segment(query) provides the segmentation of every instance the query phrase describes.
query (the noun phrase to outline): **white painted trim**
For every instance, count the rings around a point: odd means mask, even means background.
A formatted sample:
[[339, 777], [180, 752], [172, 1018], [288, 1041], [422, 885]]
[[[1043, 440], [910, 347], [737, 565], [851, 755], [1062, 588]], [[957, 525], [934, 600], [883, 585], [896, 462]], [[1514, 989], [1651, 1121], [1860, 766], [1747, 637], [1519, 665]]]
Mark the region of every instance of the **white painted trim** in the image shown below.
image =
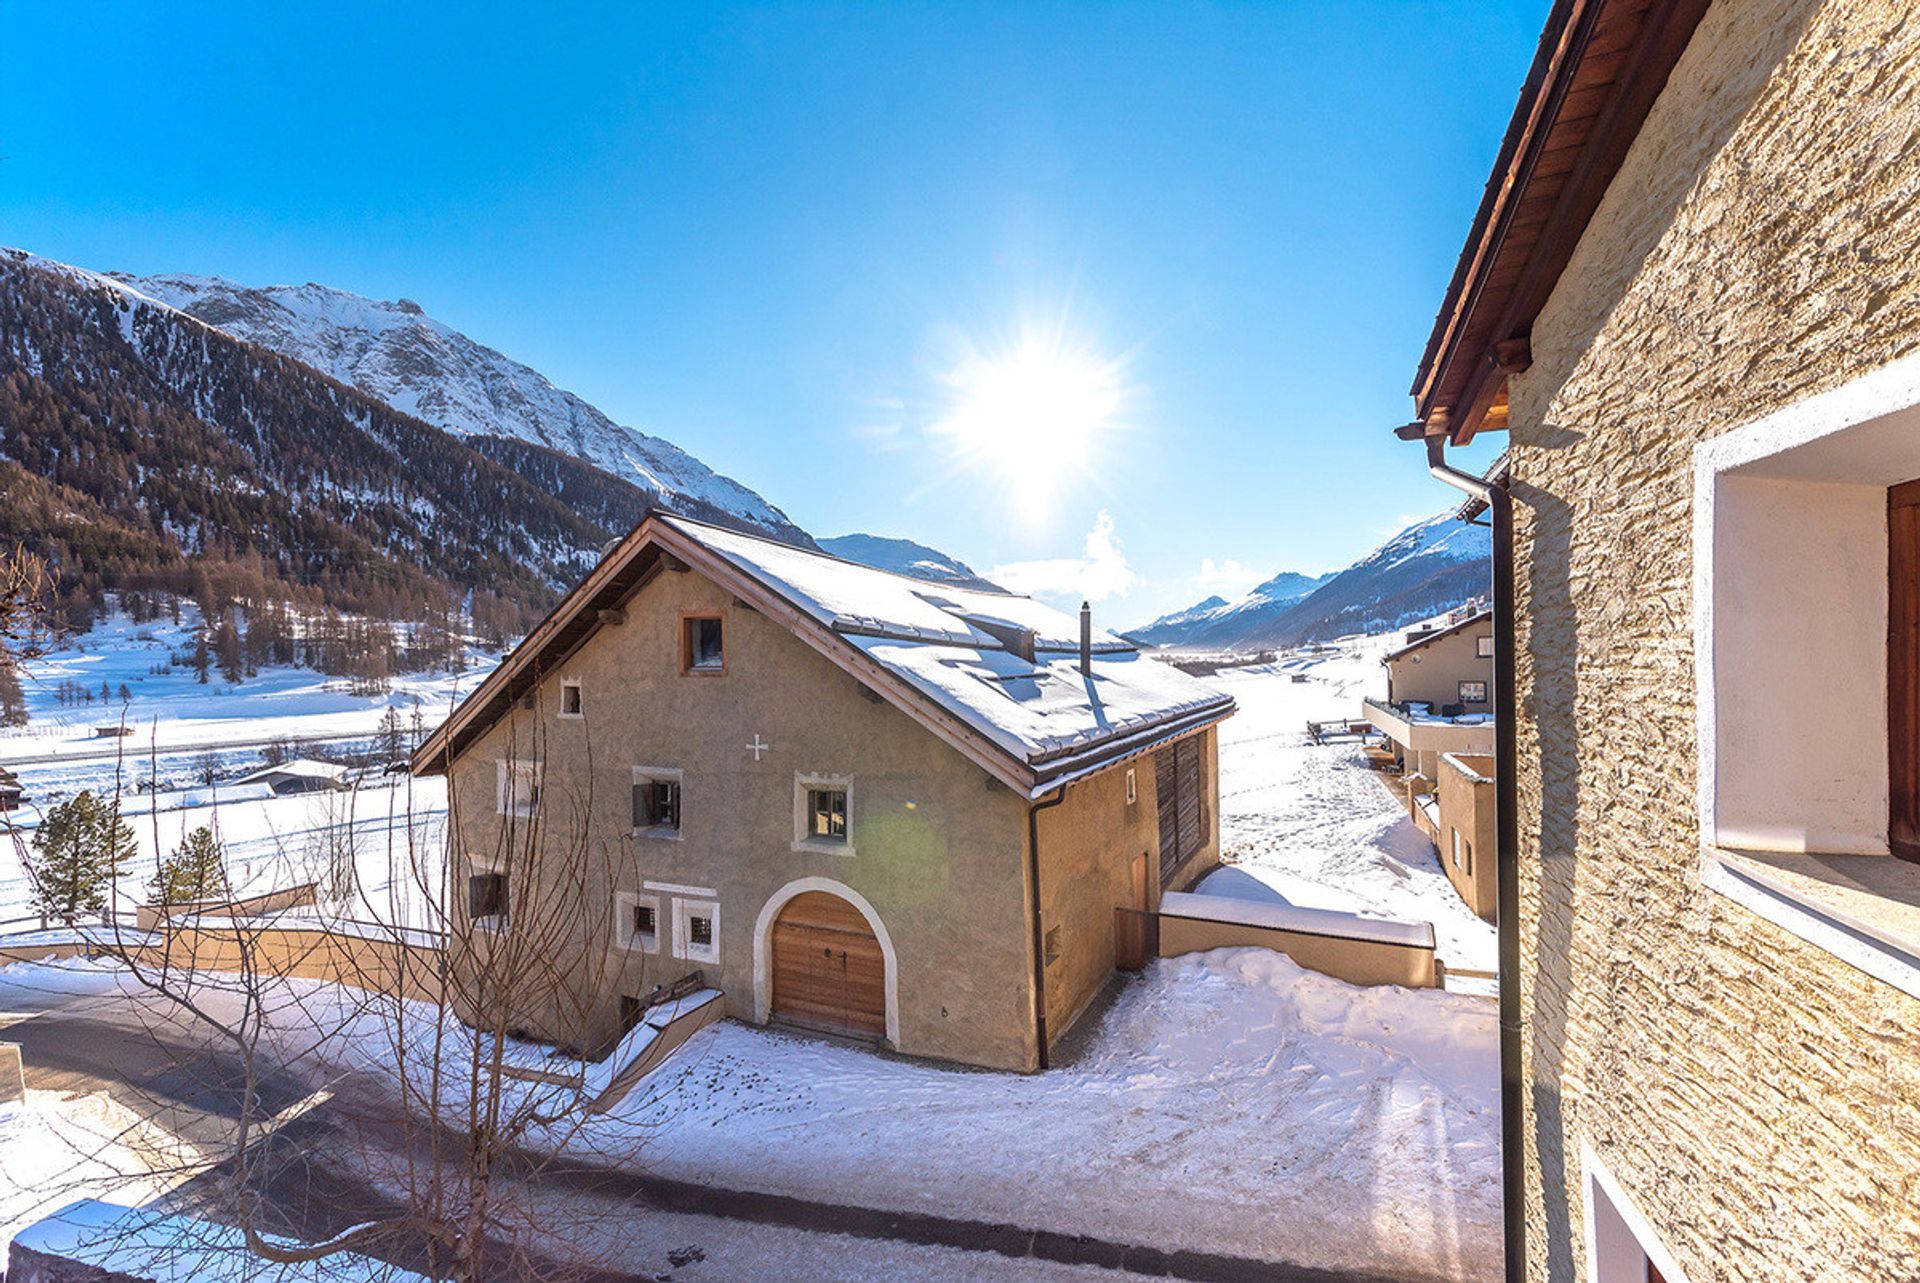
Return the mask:
[[[1697, 815], [1702, 845], [1740, 846], [1718, 830], [1718, 783], [1714, 587], [1715, 538], [1719, 482], [1724, 474], [1904, 411], [1920, 406], [1920, 353], [1893, 362], [1831, 390], [1804, 399], [1754, 421], [1698, 443], [1693, 449], [1694, 489], [1692, 541], [1693, 571], [1693, 638], [1695, 674]], [[1864, 838], [1851, 844], [1865, 854], [1875, 844]]]
[[1865, 929], [1857, 929], [1816, 906], [1806, 904], [1778, 885], [1730, 867], [1710, 851], [1702, 851], [1700, 871], [1702, 886], [1731, 900], [1765, 920], [1867, 974], [1916, 998], [1920, 998], [1920, 969], [1905, 952], [1879, 941]]
[[1137, 792], [1136, 767], [1129, 766], [1126, 770], [1125, 779], [1125, 791], [1126, 805], [1130, 807], [1136, 805], [1138, 799]]
[[[517, 759], [496, 759], [496, 814], [503, 816], [512, 816], [516, 818], [531, 818], [537, 809], [539, 793], [543, 779], [543, 772], [537, 760]], [[533, 795], [531, 800], [523, 805], [518, 803], [509, 809], [508, 802], [509, 791], [508, 786], [509, 772], [526, 771], [531, 775]]]
[[1687, 1276], [1664, 1246], [1645, 1217], [1599, 1158], [1589, 1141], [1583, 1138], [1580, 1149], [1584, 1180], [1583, 1203], [1586, 1273], [1589, 1283], [1599, 1280], [1596, 1257], [1597, 1233], [1593, 1192], [1596, 1187], [1602, 1192], [1636, 1239], [1641, 1250], [1669, 1283], [1687, 1283]]
[[[616, 892], [614, 899], [614, 938], [617, 946], [626, 950], [638, 950], [646, 954], [658, 954], [661, 943], [661, 904], [658, 896], [631, 892]], [[642, 936], [631, 930], [632, 910], [640, 905], [648, 905], [653, 909], [655, 930], [651, 937]]]
[[[717, 967], [720, 962], [721, 925], [719, 904], [713, 900], [695, 900], [676, 898], [673, 902], [673, 957]], [[690, 918], [695, 916], [705, 917], [710, 920], [712, 940], [708, 947], [695, 946], [690, 939]]]
[[717, 890], [711, 888], [652, 881], [643, 881], [643, 887], [647, 890], [694, 897], [717, 898]]
[[829, 893], [846, 901], [859, 911], [872, 929], [883, 953], [887, 1042], [896, 1049], [900, 1049], [900, 1027], [897, 955], [886, 926], [870, 902], [858, 892], [838, 881], [817, 876], [794, 879], [774, 893], [761, 908], [754, 929], [754, 960], [753, 971], [755, 1018], [758, 1023], [765, 1024], [769, 1020], [772, 994], [771, 977], [771, 928], [781, 909], [799, 894], [815, 891]]
[[[556, 715], [562, 720], [584, 720], [584, 689], [582, 679], [575, 677], [563, 677], [559, 683], [559, 702]], [[569, 688], [579, 692], [580, 711], [566, 712], [566, 692]]]
[[[794, 833], [791, 847], [792, 851], [827, 854], [844, 857], [855, 856], [855, 792], [853, 776], [802, 772], [796, 771], [794, 775]], [[840, 789], [846, 793], [846, 837], [843, 842], [813, 837], [810, 832], [810, 814], [807, 808], [807, 794], [810, 789]]]

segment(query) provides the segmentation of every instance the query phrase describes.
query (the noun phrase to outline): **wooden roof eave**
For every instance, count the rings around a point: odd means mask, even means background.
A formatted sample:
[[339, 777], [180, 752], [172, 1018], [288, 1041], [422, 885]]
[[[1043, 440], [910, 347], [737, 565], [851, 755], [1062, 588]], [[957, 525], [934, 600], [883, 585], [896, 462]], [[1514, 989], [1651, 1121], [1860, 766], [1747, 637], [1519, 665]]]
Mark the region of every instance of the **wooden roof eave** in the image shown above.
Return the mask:
[[1515, 371], [1500, 349], [1526, 337], [1709, 3], [1707, 0], [1560, 0], [1549, 20], [1494, 171], [1423, 356], [1413, 389], [1417, 414], [1432, 436], [1444, 434], [1463, 445], [1478, 431], [1504, 427], [1494, 410], [1505, 405], [1505, 376]]

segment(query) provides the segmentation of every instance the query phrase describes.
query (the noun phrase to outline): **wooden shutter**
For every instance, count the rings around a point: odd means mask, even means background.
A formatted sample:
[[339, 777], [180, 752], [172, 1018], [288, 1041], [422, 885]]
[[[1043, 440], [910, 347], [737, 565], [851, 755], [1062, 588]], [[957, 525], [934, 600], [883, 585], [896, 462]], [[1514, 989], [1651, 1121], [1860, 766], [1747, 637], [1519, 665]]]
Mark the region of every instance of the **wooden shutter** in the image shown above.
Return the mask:
[[1197, 853], [1202, 843], [1202, 822], [1201, 807], [1204, 794], [1203, 763], [1200, 751], [1200, 737], [1194, 736], [1178, 743], [1179, 800], [1178, 817], [1181, 859], [1183, 863]]
[[1156, 751], [1154, 756], [1161, 878], [1164, 885], [1180, 862], [1178, 816], [1178, 796], [1177, 745]]
[[1911, 481], [1889, 489], [1888, 731], [1889, 735], [1890, 843], [1894, 855], [1920, 862], [1920, 481]]

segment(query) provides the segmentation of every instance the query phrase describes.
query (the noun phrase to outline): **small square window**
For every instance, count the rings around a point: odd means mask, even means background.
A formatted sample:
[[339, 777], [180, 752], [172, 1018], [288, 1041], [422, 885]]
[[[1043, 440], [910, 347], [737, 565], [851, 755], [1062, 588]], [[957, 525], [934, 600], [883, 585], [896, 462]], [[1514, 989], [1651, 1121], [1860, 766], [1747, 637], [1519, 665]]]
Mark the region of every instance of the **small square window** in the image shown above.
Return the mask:
[[495, 872], [482, 872], [471, 875], [468, 880], [469, 898], [469, 918], [477, 923], [504, 923], [508, 907], [508, 888], [506, 875]]
[[723, 622], [718, 616], [695, 616], [684, 619], [683, 653], [682, 658], [683, 670], [690, 673], [720, 673], [725, 669]]
[[502, 761], [497, 764], [497, 809], [499, 814], [525, 817], [533, 814], [538, 805], [540, 788], [540, 772], [537, 764], [523, 761]]
[[563, 680], [560, 689], [560, 716], [566, 718], [579, 718], [584, 716], [582, 687], [581, 681], [574, 679]]
[[681, 786], [678, 779], [657, 777], [639, 777], [633, 785], [632, 800], [632, 823], [635, 830], [651, 830], [663, 833], [677, 833], [681, 823]]
[[615, 895], [614, 916], [614, 936], [617, 947], [649, 953], [658, 953], [660, 939], [659, 900], [656, 896], [624, 892]]
[[812, 788], [808, 790], [809, 837], [816, 840], [843, 842], [847, 839], [847, 791], [839, 788]]
[[1476, 653], [1479, 658], [1492, 658], [1494, 654], [1495, 639], [1490, 635], [1478, 637]]
[[676, 899], [673, 903], [674, 915], [674, 956], [691, 961], [717, 965], [720, 961], [718, 941], [718, 905], [710, 901], [692, 901]]
[[1487, 683], [1483, 681], [1474, 681], [1461, 681], [1458, 686], [1459, 702], [1463, 704], [1487, 703]]

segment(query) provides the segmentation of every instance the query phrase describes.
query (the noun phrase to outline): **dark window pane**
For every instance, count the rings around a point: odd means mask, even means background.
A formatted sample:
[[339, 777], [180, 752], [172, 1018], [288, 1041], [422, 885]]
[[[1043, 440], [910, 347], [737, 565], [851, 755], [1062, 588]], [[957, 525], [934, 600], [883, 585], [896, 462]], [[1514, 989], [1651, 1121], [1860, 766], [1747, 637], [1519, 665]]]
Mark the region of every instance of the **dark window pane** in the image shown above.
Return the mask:
[[723, 667], [724, 657], [722, 621], [714, 618], [687, 619], [686, 660], [688, 668], [696, 670], [717, 670]]
[[637, 935], [653, 935], [657, 933], [655, 908], [650, 905], [634, 905], [633, 910], [633, 933]]
[[506, 879], [504, 875], [491, 873], [472, 875], [469, 880], [469, 916], [474, 919], [505, 916], [507, 904], [507, 894]]
[[690, 943], [697, 946], [710, 946], [712, 942], [712, 921], [710, 917], [696, 915], [688, 918], [688, 931]]
[[832, 840], [844, 840], [847, 832], [846, 791], [838, 789], [809, 789], [810, 836]]

